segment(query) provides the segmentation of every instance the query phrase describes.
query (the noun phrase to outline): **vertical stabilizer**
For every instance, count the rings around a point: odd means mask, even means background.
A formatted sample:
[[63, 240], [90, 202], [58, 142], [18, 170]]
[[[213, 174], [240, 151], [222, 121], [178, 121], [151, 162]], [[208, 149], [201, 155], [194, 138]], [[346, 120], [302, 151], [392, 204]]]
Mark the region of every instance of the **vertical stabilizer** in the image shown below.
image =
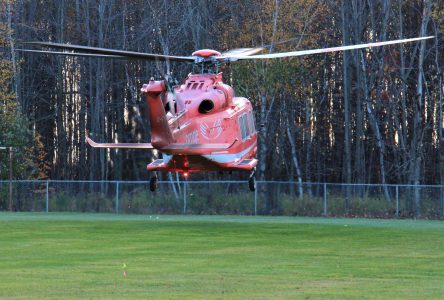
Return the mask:
[[150, 81], [149, 84], [144, 84], [141, 90], [143, 94], [147, 97], [146, 99], [148, 108], [148, 112], [151, 126], [151, 142], [154, 148], [162, 148], [174, 142], [173, 136], [171, 131], [168, 125], [166, 114], [163, 103], [161, 97], [160, 97], [162, 93], [166, 92], [166, 87], [163, 81]]

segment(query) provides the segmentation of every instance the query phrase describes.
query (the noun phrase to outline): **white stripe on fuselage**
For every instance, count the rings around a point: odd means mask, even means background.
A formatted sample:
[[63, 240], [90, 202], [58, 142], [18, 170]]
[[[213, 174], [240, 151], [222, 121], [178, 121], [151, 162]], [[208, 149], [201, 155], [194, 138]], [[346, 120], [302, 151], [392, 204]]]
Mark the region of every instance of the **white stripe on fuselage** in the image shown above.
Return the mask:
[[219, 154], [201, 155], [204, 157], [209, 160], [219, 163], [222, 163], [233, 162], [241, 158], [249, 152], [256, 144], [256, 142], [249, 147], [242, 151], [238, 153], [230, 154]]
[[[223, 153], [225, 154], [220, 154], [200, 155], [203, 157], [214, 162], [221, 163], [233, 162], [241, 158], [249, 152], [256, 144], [256, 142], [249, 147], [239, 153], [229, 154]], [[174, 156], [172, 155], [168, 155], [164, 153], [162, 153], [163, 161], [164, 164], [168, 164], [172, 158]]]

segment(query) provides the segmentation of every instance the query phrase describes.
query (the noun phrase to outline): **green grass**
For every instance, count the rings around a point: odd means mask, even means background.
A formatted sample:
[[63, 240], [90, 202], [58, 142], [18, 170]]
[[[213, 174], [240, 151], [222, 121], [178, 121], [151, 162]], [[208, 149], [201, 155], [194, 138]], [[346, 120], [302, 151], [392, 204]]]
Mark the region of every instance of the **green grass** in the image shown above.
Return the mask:
[[[266, 217], [180, 216], [155, 216], [96, 214], [28, 213], [0, 213], [0, 299], [45, 299], [96, 298], [134, 299], [307, 299], [442, 299], [444, 292], [444, 221], [384, 220]], [[123, 277], [123, 271], [127, 271], [127, 278]]]

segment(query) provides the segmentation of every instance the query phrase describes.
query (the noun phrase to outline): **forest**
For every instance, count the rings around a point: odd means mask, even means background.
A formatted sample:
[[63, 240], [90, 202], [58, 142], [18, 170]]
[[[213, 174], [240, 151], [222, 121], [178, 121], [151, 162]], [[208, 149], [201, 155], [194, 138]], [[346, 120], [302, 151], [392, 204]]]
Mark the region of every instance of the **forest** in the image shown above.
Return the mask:
[[[210, 48], [223, 52], [234, 48], [267, 46], [267, 52], [293, 51], [424, 36], [435, 36], [427, 41], [374, 48], [290, 58], [233, 63], [222, 68], [225, 82], [233, 86], [237, 95], [249, 98], [253, 105], [257, 128], [261, 128], [258, 143], [258, 178], [265, 180], [298, 180], [309, 182], [444, 184], [443, 78], [444, 56], [443, 40], [444, 20], [444, 2], [437, 0], [347, 0], [337, 1], [315, 0], [50, 0], [0, 0], [0, 146], [14, 147], [14, 175], [16, 179], [107, 180], [145, 180], [150, 177], [145, 166], [160, 154], [139, 150], [119, 150], [93, 149], [85, 143], [88, 136], [99, 142], [150, 142], [150, 126], [146, 116], [147, 107], [139, 89], [152, 78], [159, 79], [169, 73], [180, 83], [192, 69], [189, 65], [177, 62], [154, 62], [66, 56], [21, 52], [28, 41], [46, 41], [162, 54], [189, 55], [197, 49]], [[0, 180], [8, 177], [8, 153], [0, 149]], [[193, 179], [217, 179], [219, 174], [193, 174]], [[244, 179], [249, 175], [234, 173], [223, 178]]]

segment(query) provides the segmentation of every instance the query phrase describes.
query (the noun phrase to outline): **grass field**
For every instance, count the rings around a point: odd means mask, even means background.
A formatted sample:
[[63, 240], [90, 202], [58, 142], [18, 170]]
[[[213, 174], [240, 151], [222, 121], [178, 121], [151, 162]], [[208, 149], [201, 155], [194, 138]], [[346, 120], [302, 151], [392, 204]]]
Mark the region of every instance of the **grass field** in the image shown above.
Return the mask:
[[187, 216], [143, 216], [99, 214], [23, 213], [0, 213], [0, 299], [26, 299], [109, 298], [122, 299], [304, 299], [395, 299], [442, 299], [444, 294], [444, 221], [384, 220], [266, 217]]

